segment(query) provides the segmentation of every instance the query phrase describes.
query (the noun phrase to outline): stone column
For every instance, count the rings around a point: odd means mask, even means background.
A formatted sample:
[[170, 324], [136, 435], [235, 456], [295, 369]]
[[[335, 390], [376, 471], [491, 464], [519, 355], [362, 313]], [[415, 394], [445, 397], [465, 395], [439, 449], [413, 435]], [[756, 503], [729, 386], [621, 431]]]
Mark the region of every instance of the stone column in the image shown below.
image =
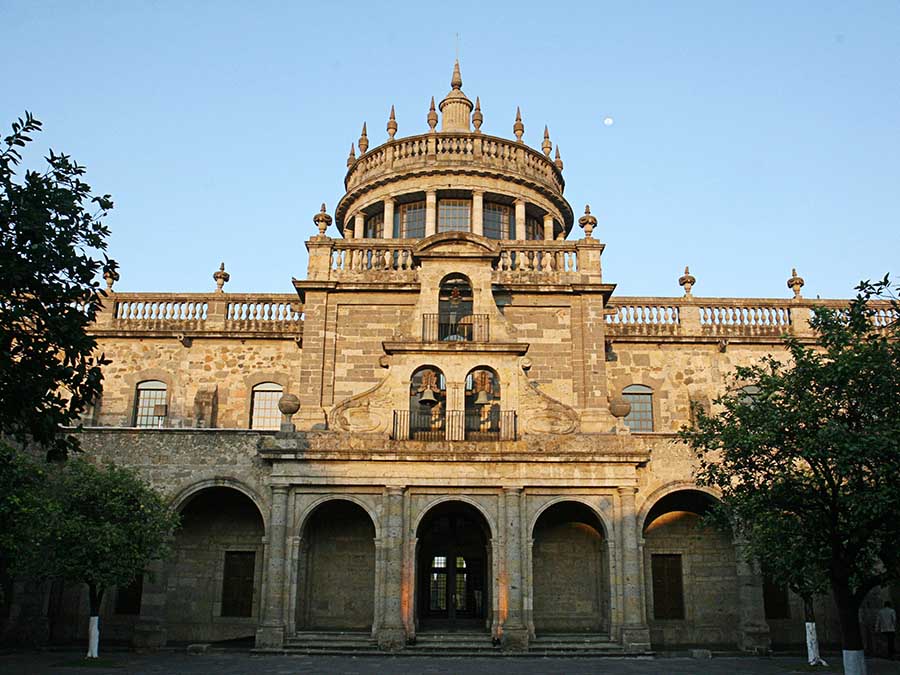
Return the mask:
[[362, 212], [357, 212], [354, 217], [354, 221], [353, 236], [354, 239], [360, 239], [365, 237], [365, 214]]
[[737, 538], [734, 543], [736, 568], [739, 598], [738, 637], [739, 648], [745, 651], [760, 653], [766, 653], [771, 645], [769, 626], [765, 618], [762, 577], [756, 565], [747, 559], [745, 543]]
[[139, 619], [135, 626], [132, 641], [133, 647], [139, 651], [147, 650], [152, 651], [164, 646], [167, 640], [166, 629], [167, 572], [165, 562], [158, 560], [153, 560], [148, 565], [148, 569], [144, 576]]
[[505, 512], [505, 519], [502, 525], [504, 529], [507, 588], [507, 614], [503, 625], [502, 642], [504, 650], [526, 650], [528, 646], [528, 632], [524, 620], [523, 551], [521, 531], [522, 523], [521, 511], [522, 503], [522, 487], [504, 488]]
[[517, 199], [515, 202], [515, 222], [516, 240], [526, 240], [526, 228], [525, 224], [526, 218], [525, 201], [521, 199]]
[[545, 214], [543, 218], [543, 224], [544, 240], [551, 241], [554, 239], [554, 225], [553, 216], [550, 214]]
[[403, 505], [404, 487], [387, 487], [383, 496], [383, 510], [384, 516], [382, 532], [383, 559], [382, 612], [382, 619], [378, 628], [377, 638], [380, 649], [399, 650], [405, 646], [406, 635], [403, 623], [402, 605], [403, 553]]
[[383, 239], [393, 239], [394, 210], [395, 206], [395, 200], [391, 197], [386, 197], [384, 201], [384, 207], [383, 216], [384, 220], [383, 225]]
[[268, 551], [266, 572], [265, 595], [262, 608], [263, 619], [256, 633], [256, 648], [281, 648], [284, 642], [285, 622], [284, 602], [285, 582], [285, 565], [287, 553], [286, 538], [288, 491], [287, 486], [272, 486], [272, 502], [268, 536]]
[[425, 237], [430, 236], [436, 233], [437, 213], [437, 196], [435, 190], [426, 191], [426, 203], [425, 226]]
[[472, 233], [483, 236], [483, 216], [484, 212], [483, 205], [483, 191], [479, 190], [474, 190], [472, 194]]
[[621, 557], [623, 569], [622, 577], [623, 587], [623, 615], [622, 642], [627, 652], [650, 651], [649, 629], [644, 620], [643, 603], [643, 586], [641, 578], [635, 500], [636, 488], [630, 487], [618, 488], [620, 511], [619, 525], [622, 533], [622, 548]]

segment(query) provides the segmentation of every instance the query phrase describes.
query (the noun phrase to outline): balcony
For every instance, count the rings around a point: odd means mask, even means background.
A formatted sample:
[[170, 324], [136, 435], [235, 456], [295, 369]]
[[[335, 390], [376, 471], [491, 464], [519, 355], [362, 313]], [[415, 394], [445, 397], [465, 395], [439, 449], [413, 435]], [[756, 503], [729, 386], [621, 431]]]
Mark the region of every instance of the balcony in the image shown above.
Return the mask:
[[489, 342], [489, 316], [483, 314], [458, 317], [452, 314], [423, 314], [423, 342]]
[[450, 411], [445, 413], [413, 412], [406, 410], [394, 410], [391, 438], [395, 440], [436, 441], [512, 441], [517, 439], [516, 418], [516, 411], [504, 411], [494, 408], [486, 408], [482, 411]]

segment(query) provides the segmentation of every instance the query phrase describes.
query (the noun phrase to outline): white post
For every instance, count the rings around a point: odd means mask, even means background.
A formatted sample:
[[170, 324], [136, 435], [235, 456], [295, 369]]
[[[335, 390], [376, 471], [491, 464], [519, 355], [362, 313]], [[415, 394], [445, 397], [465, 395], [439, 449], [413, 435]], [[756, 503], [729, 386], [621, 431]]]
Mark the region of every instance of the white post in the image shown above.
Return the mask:
[[98, 658], [99, 636], [99, 616], [91, 616], [89, 622], [89, 646], [86, 658]]

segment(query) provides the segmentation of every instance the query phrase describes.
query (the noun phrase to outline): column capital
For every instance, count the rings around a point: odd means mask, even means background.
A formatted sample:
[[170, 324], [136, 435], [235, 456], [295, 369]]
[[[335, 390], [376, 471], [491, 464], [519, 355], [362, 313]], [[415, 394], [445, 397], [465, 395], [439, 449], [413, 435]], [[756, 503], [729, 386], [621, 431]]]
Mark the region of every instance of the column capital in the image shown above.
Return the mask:
[[384, 489], [385, 493], [389, 495], [403, 495], [406, 490], [406, 486], [386, 486]]
[[524, 487], [520, 486], [516, 487], [517, 486], [505, 486], [502, 488], [505, 494], [509, 495], [511, 494], [516, 495], [520, 494], [524, 491]]
[[618, 487], [617, 492], [622, 496], [629, 496], [629, 495], [633, 497], [638, 491], [638, 487], [627, 486], [625, 487]]
[[272, 485], [271, 488], [273, 495], [285, 495], [289, 492], [290, 488], [289, 486], [281, 485]]

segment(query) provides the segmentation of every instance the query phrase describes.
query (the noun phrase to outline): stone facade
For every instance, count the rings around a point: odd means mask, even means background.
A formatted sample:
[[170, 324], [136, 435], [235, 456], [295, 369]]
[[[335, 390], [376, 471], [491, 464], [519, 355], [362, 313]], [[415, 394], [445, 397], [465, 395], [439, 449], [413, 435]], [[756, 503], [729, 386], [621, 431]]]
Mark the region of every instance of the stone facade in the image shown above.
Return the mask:
[[[686, 270], [683, 297], [624, 298], [601, 275], [602, 243], [592, 234], [597, 222], [588, 209], [578, 221], [584, 236], [574, 238], [575, 215], [563, 195], [562, 161], [546, 135], [540, 152], [523, 144], [521, 117], [513, 125], [514, 141], [481, 134], [481, 109], [465, 96], [457, 67], [448, 96], [428, 117], [429, 133], [396, 139], [397, 120], [391, 115], [388, 142], [370, 150], [365, 128], [348, 161], [344, 195], [331, 217], [323, 206], [309, 241], [309, 271], [289, 295], [226, 294], [224, 266], [215, 276], [217, 290], [208, 294], [111, 293], [94, 329], [108, 358], [103, 397], [87, 419], [82, 441], [91, 458], [133, 466], [168, 497], [183, 517], [173, 556], [144, 577], [139, 615], [116, 614], [116, 594], [109, 594], [105, 625], [141, 645], [253, 637], [259, 648], [280, 648], [300, 632], [320, 630], [366, 631], [385, 649], [401, 649], [423, 631], [480, 631], [511, 649], [525, 649], [535, 636], [556, 632], [602, 634], [631, 652], [682, 645], [730, 646], [750, 650], [803, 641], [801, 611], [792, 598], [788, 617], [765, 616], [762, 580], [729, 536], [697, 525], [714, 496], [692, 484], [693, 456], [675, 435], [690, 419], [692, 403], [707, 405], [724, 390], [733, 367], [781, 350], [784, 333], [810, 340], [809, 308], [794, 274], [793, 297], [782, 299], [698, 298], [690, 292], [696, 281]], [[265, 408], [261, 386], [296, 397], [300, 408], [267, 430], [251, 429]], [[819, 613], [825, 639], [834, 638], [827, 602]], [[155, 387], [152, 405], [141, 407], [146, 382]], [[333, 221], [342, 238], [326, 236]]]

